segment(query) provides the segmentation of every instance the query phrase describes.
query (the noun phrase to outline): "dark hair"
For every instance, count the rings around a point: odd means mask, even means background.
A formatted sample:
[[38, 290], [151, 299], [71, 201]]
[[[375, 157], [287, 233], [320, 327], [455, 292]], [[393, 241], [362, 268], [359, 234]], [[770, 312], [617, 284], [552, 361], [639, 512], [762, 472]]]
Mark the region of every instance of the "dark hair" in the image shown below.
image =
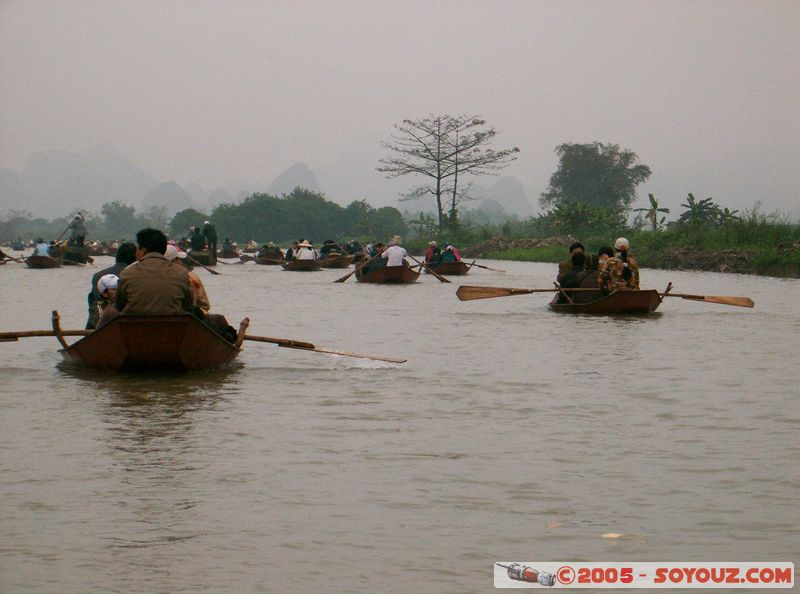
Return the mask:
[[598, 256], [607, 255], [610, 257], [614, 256], [614, 249], [608, 246], [604, 246], [600, 248], [598, 252]]
[[581, 242], [577, 241], [572, 243], [569, 247], [569, 252], [571, 253], [574, 249], [579, 248], [585, 251], [585, 247], [584, 246]]
[[573, 268], [579, 268], [584, 266], [586, 258], [585, 253], [579, 252], [572, 255], [571, 260]]
[[167, 245], [167, 239], [163, 232], [157, 229], [150, 228], [146, 228], [139, 231], [136, 236], [139, 248], [145, 249], [149, 252], [156, 252], [163, 255], [165, 253]]
[[136, 245], [127, 241], [119, 245], [116, 254], [116, 263], [130, 264], [136, 261]]

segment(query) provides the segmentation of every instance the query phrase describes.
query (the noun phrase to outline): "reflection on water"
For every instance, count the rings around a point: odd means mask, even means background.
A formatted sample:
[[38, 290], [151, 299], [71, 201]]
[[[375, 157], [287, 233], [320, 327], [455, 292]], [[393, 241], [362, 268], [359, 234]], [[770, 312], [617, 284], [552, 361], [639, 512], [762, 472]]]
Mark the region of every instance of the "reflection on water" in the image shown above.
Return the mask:
[[[796, 537], [800, 414], [796, 398], [800, 372], [791, 354], [800, 350], [800, 307], [787, 297], [800, 283], [729, 275], [643, 271], [644, 284], [695, 293], [749, 295], [757, 302], [754, 310], [672, 300], [651, 317], [563, 315], [548, 310], [547, 298], [535, 295], [461, 303], [454, 288], [427, 277], [402, 289], [332, 282], [342, 271], [299, 274], [248, 265], [222, 268], [222, 275], [203, 277], [212, 301], [231, 319], [252, 318], [252, 333], [291, 338], [342, 350], [407, 357], [408, 364], [396, 365], [248, 343], [233, 369], [177, 375], [97, 374], [60, 366], [55, 344], [43, 338], [1, 345], [0, 428], [0, 590], [223, 591], [487, 591], [494, 559], [678, 560], [796, 558], [800, 552]], [[7, 264], [0, 290], [4, 329], [46, 327], [52, 306], [61, 309], [64, 328], [82, 327], [89, 269], [31, 277]], [[554, 270], [544, 264], [502, 263], [508, 274], [475, 273], [460, 282], [501, 286], [547, 286]], [[60, 296], [61, 302], [34, 307], [42, 290]]]

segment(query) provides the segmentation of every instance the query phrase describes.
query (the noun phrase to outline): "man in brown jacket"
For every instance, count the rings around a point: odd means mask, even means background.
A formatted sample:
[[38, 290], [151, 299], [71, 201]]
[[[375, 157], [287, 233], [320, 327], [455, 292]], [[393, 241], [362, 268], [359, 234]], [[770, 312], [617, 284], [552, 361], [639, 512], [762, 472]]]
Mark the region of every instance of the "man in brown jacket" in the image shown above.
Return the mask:
[[195, 297], [189, 281], [188, 272], [185, 268], [176, 266], [164, 256], [167, 246], [167, 237], [158, 229], [146, 228], [137, 233], [138, 249], [136, 253], [137, 261], [126, 268], [119, 274], [120, 280], [115, 300], [117, 310], [126, 314], [152, 315], [181, 314], [193, 311], [195, 303]]

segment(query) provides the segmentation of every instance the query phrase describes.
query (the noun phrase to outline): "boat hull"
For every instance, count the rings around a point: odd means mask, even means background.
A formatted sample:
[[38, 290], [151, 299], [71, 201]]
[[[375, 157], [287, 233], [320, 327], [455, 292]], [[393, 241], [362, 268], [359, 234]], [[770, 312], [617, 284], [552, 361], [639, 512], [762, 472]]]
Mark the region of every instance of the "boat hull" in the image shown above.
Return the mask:
[[84, 264], [89, 263], [92, 261], [90, 257], [90, 250], [88, 246], [83, 246], [67, 245], [62, 252], [62, 259], [64, 263], [69, 263]]
[[417, 281], [420, 271], [407, 266], [398, 266], [388, 267], [388, 266], [376, 270], [362, 276], [358, 275], [358, 281], [364, 283], [391, 284], [411, 284]]
[[61, 267], [62, 264], [60, 259], [53, 258], [49, 256], [40, 256], [32, 255], [25, 259], [26, 265], [30, 268], [39, 269], [56, 268]]
[[[458, 276], [467, 275], [471, 267], [472, 266], [460, 261], [456, 261], [452, 262], [442, 262], [435, 266], [429, 266], [430, 269], [441, 275], [453, 275]], [[430, 272], [426, 267], [426, 273], [430, 274]]]
[[315, 260], [292, 260], [292, 261], [280, 263], [284, 270], [291, 271], [316, 271], [320, 270], [320, 263]]
[[197, 262], [206, 266], [215, 266], [217, 262], [216, 254], [212, 254], [209, 250], [193, 250], [188, 253], [188, 256], [192, 258], [197, 261]]
[[353, 260], [353, 256], [349, 255], [337, 254], [324, 259], [319, 262], [322, 268], [334, 268], [343, 269], [349, 267]]
[[172, 316], [135, 316], [121, 315], [89, 335], [60, 351], [65, 360], [69, 363], [82, 368], [101, 371], [164, 371], [175, 372], [196, 371], [221, 367], [230, 364], [239, 354], [240, 350], [213, 331], [194, 316], [188, 314]]
[[653, 289], [649, 290], [619, 291], [605, 295], [599, 291], [585, 291], [572, 293], [576, 303], [558, 303], [559, 294], [556, 295], [549, 305], [552, 310], [562, 313], [597, 314], [645, 314], [652, 313], [658, 308], [662, 301], [658, 291]]
[[[256, 264], [261, 265], [269, 265], [276, 266], [280, 265], [286, 261], [284, 260], [273, 257], [267, 256], [257, 256], [248, 258], [254, 260]], [[240, 257], [241, 260], [246, 261], [243, 257]]]

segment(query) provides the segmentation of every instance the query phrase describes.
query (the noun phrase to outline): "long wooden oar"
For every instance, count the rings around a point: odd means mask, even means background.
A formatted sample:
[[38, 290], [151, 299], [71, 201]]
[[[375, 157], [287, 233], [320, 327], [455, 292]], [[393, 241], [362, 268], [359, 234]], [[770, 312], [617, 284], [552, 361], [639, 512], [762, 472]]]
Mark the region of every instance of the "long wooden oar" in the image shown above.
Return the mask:
[[52, 337], [60, 335], [63, 336], [85, 336], [91, 334], [94, 330], [65, 330], [58, 333], [52, 330], [35, 330], [33, 331], [0, 332], [0, 342], [16, 341], [20, 338], [35, 337]]
[[370, 258], [365, 262], [358, 266], [354, 267], [354, 270], [342, 277], [334, 281], [336, 283], [343, 283], [348, 279], [354, 274], [360, 271], [371, 262], [381, 254], [379, 252]]
[[750, 297], [728, 296], [719, 296], [699, 295], [676, 293], [669, 292], [660, 294], [661, 297], [679, 297], [683, 299], [728, 305], [741, 307], [752, 308], [754, 307], [754, 302]]
[[503, 273], [507, 271], [491, 268], [487, 266], [478, 264], [473, 262], [472, 266], [473, 266], [491, 271]]
[[450, 283], [451, 281], [443, 276], [437, 273], [424, 262], [425, 261], [421, 262], [409, 254], [408, 257], [416, 263], [424, 267], [427, 271], [433, 275], [441, 282], [446, 283]]
[[501, 297], [505, 297], [515, 295], [546, 292], [552, 293], [557, 291], [557, 289], [538, 289], [516, 288], [510, 288], [483, 286], [477, 286], [461, 285], [456, 292], [457, 297], [463, 301]]
[[221, 273], [212, 269], [193, 258], [189, 255], [187, 253], [187, 259], [194, 263], [195, 264], [200, 266], [209, 272], [214, 275], [220, 275]]
[[330, 354], [383, 361], [395, 363], [405, 363], [407, 359], [355, 353], [324, 348], [316, 346], [312, 343], [290, 339], [276, 338], [264, 336], [245, 335], [243, 340], [247, 340], [277, 344], [282, 347], [297, 349]]

